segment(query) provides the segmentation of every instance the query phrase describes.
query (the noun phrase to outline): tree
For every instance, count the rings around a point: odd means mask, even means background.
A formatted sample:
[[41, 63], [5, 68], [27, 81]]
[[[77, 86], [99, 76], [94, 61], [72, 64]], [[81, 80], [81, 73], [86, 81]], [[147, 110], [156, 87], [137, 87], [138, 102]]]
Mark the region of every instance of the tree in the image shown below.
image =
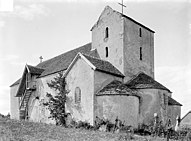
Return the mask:
[[50, 83], [47, 83], [50, 88], [55, 90], [56, 91], [56, 95], [55, 96], [51, 95], [53, 94], [47, 93], [48, 100], [49, 98], [48, 102], [44, 103], [45, 106], [47, 106], [50, 112], [50, 117], [48, 118], [54, 119], [56, 121], [56, 125], [59, 125], [66, 126], [66, 119], [67, 115], [66, 114], [66, 110], [65, 106], [67, 98], [67, 94], [70, 92], [66, 90], [66, 81], [64, 76], [63, 78], [63, 73], [58, 73], [58, 77], [57, 75]]

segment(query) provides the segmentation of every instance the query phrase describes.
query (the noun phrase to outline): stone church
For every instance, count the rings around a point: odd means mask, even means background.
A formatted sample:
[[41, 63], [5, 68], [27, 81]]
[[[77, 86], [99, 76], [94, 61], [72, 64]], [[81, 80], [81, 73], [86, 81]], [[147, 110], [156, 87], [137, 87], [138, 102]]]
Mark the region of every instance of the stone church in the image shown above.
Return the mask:
[[61, 72], [66, 79], [67, 87], [69, 91], [67, 103], [66, 102], [67, 111], [76, 120], [86, 121], [93, 125], [96, 117], [109, 119], [109, 120], [113, 121], [117, 118], [125, 122], [125, 125], [130, 125], [136, 128], [140, 123], [149, 124], [153, 119], [155, 113], [157, 113], [160, 119], [165, 123], [169, 117], [174, 125], [177, 116], [180, 116], [181, 110], [181, 104], [172, 98], [172, 92], [167, 88], [155, 80], [154, 75], [154, 31], [133, 19], [119, 12], [114, 10], [110, 7], [106, 6], [95, 25], [91, 28], [92, 36], [92, 42], [42, 62], [35, 66], [27, 65], [25, 66], [22, 77], [10, 86], [11, 90], [10, 96], [11, 114], [11, 119], [26, 119], [30, 121], [50, 123], [55, 123], [49, 118], [49, 110], [42, 104], [47, 100], [46, 93], [48, 92], [55, 95], [55, 91], [49, 88], [47, 84]]

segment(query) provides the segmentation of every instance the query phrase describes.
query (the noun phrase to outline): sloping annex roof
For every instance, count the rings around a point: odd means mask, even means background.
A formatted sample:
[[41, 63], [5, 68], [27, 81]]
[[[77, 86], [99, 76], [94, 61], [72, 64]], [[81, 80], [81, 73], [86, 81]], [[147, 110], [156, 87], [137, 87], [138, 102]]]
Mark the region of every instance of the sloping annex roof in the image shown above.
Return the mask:
[[115, 67], [109, 62], [104, 60], [102, 60], [98, 58], [93, 57], [85, 54], [82, 55], [86, 57], [84, 58], [86, 58], [95, 66], [97, 71], [99, 71], [107, 73], [118, 76], [123, 77], [125, 76]]
[[156, 81], [151, 77], [142, 72], [140, 73], [135, 77], [126, 83], [126, 84], [129, 88], [136, 89], [159, 89], [166, 90], [171, 93], [171, 91], [167, 88], [158, 82]]
[[173, 105], [171, 106], [175, 105], [180, 106], [184, 106], [171, 97], [168, 97], [168, 105]]
[[139, 97], [139, 94], [138, 96], [137, 91], [133, 90], [132, 90], [129, 88], [124, 84], [120, 81], [116, 80], [113, 81], [107, 85], [99, 91], [98, 91], [96, 95], [98, 96], [109, 95], [130, 95]]
[[105, 73], [110, 74], [121, 77], [124, 77], [124, 75], [116, 68], [109, 62], [104, 60], [102, 60], [98, 58], [84, 54], [80, 53], [78, 53], [71, 63], [64, 75], [66, 76], [71, 69], [72, 67], [78, 59], [79, 57], [83, 58], [86, 62], [88, 64], [95, 70], [100, 71]]

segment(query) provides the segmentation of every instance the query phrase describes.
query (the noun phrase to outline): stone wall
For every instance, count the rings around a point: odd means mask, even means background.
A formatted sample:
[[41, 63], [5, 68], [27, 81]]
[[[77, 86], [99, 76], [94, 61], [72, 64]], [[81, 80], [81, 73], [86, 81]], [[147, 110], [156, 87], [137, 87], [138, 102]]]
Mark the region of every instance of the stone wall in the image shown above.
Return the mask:
[[95, 70], [94, 77], [94, 92], [95, 94], [107, 85], [114, 80], [117, 80], [122, 82], [124, 80], [120, 77], [119, 77], [102, 72], [96, 71]]
[[10, 88], [10, 117], [11, 119], [15, 119], [19, 120], [19, 98], [14, 96], [16, 95], [19, 85], [18, 83], [17, 85], [15, 85], [11, 87]]
[[[126, 17], [122, 17], [121, 14], [113, 10], [109, 7], [106, 7], [99, 18], [97, 22], [94, 26], [92, 30], [92, 48], [97, 49], [101, 59], [107, 60], [113, 64], [117, 68], [126, 76], [125, 81], [127, 81], [134, 75], [141, 71], [145, 73], [154, 78], [154, 33], [149, 30]], [[142, 49], [142, 60], [140, 60], [140, 46]], [[108, 28], [108, 37], [105, 37], [106, 32], [106, 28]], [[108, 47], [108, 57], [106, 57], [106, 47]], [[140, 35], [140, 28], [141, 30], [141, 38]]]
[[[66, 76], [67, 88], [69, 90], [69, 94], [68, 95], [69, 99], [67, 105], [67, 109], [71, 114], [77, 121], [80, 120], [90, 122], [88, 123], [93, 124], [93, 110], [94, 86], [94, 70], [82, 59], [78, 59], [72, 67], [72, 68], [68, 73]], [[77, 93], [81, 95], [80, 102], [75, 102], [75, 93]]]
[[134, 127], [138, 127], [139, 106], [139, 98], [135, 96], [119, 95], [104, 95], [100, 96], [97, 96], [97, 103], [96, 116], [98, 116], [100, 118], [110, 119], [108, 120], [114, 123], [117, 116], [125, 125], [130, 125]]
[[169, 105], [168, 108], [168, 118], [172, 119], [171, 120], [171, 123], [173, 127], [175, 127], [177, 119], [176, 121], [176, 119], [178, 116], [181, 117], [181, 106], [175, 105]]
[[139, 123], [149, 124], [153, 121], [154, 117], [154, 113], [157, 113], [161, 121], [162, 119], [163, 123], [164, 124], [165, 124], [167, 120], [167, 116], [168, 104], [167, 94], [168, 92], [164, 90], [152, 89], [140, 89], [139, 92], [141, 97], [140, 102], [140, 111], [141, 111], [139, 119]]
[[53, 94], [51, 95], [55, 95], [57, 93], [46, 84], [49, 83], [58, 75], [57, 73], [55, 74], [39, 78], [36, 79], [37, 83], [37, 85], [36, 83], [37, 88], [36, 90], [32, 92], [29, 102], [29, 107], [28, 105], [29, 111], [29, 120], [31, 121], [38, 122], [51, 123], [55, 123], [54, 121], [47, 117], [51, 116], [50, 115], [49, 110], [42, 104], [48, 100], [46, 96], [47, 92]]
[[[124, 73], [127, 77], [125, 81], [125, 82], [128, 81], [129, 77], [127, 76], [130, 76], [135, 75], [141, 71], [154, 78], [154, 33], [145, 28], [126, 18], [124, 18], [124, 36], [123, 34], [124, 42], [124, 50], [123, 54], [124, 58]], [[140, 60], [140, 46], [142, 49], [142, 60]], [[141, 28], [141, 38], [140, 35], [140, 31], [139, 31]]]
[[[97, 22], [92, 31], [92, 48], [97, 50], [101, 59], [106, 60], [107, 60], [123, 73], [123, 20], [119, 14], [113, 11], [110, 7], [106, 7], [99, 18], [98, 22]], [[108, 28], [108, 38], [105, 37], [106, 28]], [[106, 47], [108, 47], [108, 57], [106, 57]]]
[[181, 120], [180, 127], [186, 128], [186, 127], [191, 129], [191, 112], [187, 113], [189, 114], [186, 114], [185, 118], [184, 116], [183, 119]]

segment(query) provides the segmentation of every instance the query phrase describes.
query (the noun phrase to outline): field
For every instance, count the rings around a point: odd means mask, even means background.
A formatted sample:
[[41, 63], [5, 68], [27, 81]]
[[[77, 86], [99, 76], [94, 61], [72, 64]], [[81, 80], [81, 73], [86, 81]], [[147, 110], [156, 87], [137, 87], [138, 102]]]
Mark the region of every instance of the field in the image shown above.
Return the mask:
[[125, 141], [129, 140], [134, 141], [165, 141], [166, 139], [150, 137], [151, 136], [146, 136], [130, 135], [126, 133], [113, 133], [97, 131], [92, 131], [83, 129], [79, 129], [67, 128], [62, 127], [49, 124], [38, 123], [23, 121], [12, 120], [5, 118], [0, 118], [0, 141]]

